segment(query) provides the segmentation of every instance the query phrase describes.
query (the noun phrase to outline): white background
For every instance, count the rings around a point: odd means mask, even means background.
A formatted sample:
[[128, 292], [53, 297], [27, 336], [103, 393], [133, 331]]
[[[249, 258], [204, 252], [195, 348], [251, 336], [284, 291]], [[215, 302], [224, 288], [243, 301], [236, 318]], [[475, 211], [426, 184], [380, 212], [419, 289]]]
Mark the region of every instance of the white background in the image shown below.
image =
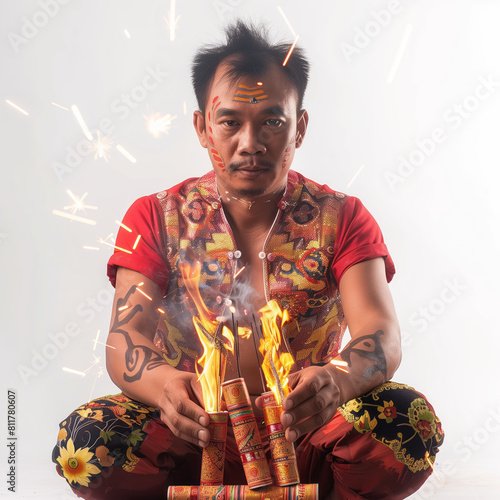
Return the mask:
[[[89, 397], [118, 392], [106, 375], [97, 377], [104, 364], [104, 346], [91, 347], [99, 329], [104, 342], [109, 320], [112, 289], [106, 277], [106, 263], [112, 249], [97, 241], [117, 231], [116, 221], [137, 197], [161, 190], [211, 168], [205, 151], [198, 144], [191, 123], [195, 102], [189, 76], [191, 58], [200, 44], [221, 39], [221, 28], [236, 16], [268, 23], [276, 37], [293, 40], [293, 34], [276, 7], [280, 4], [310, 58], [312, 69], [305, 104], [311, 118], [306, 140], [292, 167], [312, 179], [362, 199], [381, 226], [398, 271], [391, 285], [403, 332], [404, 360], [394, 379], [412, 385], [429, 397], [442, 421], [447, 436], [436, 463], [437, 473], [414, 498], [500, 498], [497, 451], [500, 435], [498, 292], [499, 264], [499, 169], [500, 63], [498, 58], [500, 2], [493, 0], [337, 0], [333, 1], [265, 0], [177, 0], [175, 16], [180, 16], [172, 42], [163, 17], [169, 17], [170, 0], [112, 1], [55, 0], [37, 1], [1, 1], [0, 137], [2, 165], [0, 230], [2, 358], [0, 434], [2, 438], [0, 496], [24, 498], [71, 498], [50, 460], [60, 421]], [[72, 113], [51, 103], [67, 108], [76, 103], [90, 129], [97, 130], [106, 117], [113, 128], [109, 162], [91, 155], [71, 156], [87, 140]], [[7, 388], [17, 392], [17, 494], [7, 492], [6, 418]], [[94, 226], [53, 215], [73, 203], [67, 189], [94, 207], [76, 214], [97, 222]], [[147, 131], [144, 114], [176, 115], [169, 132], [156, 138]], [[386, 81], [409, 23], [413, 28], [392, 84]], [[144, 91], [143, 82], [149, 68], [161, 75], [156, 88]], [[53, 337], [68, 328], [80, 333], [75, 336], [59, 335], [60, 348], [54, 347]], [[138, 160], [134, 165], [115, 148], [120, 143]], [[134, 108], [120, 103], [123, 94], [135, 95]], [[63, 366], [87, 372], [85, 377], [63, 372]], [[28, 117], [7, 104], [6, 98], [28, 111]], [[415, 163], [401, 171], [402, 157]]]

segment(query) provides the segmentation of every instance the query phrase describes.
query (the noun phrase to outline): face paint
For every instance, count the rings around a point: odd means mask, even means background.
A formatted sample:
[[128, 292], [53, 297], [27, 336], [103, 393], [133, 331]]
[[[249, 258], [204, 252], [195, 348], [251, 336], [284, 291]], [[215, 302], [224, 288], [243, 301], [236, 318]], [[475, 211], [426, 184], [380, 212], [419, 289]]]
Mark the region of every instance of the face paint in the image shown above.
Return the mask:
[[254, 87], [250, 87], [243, 85], [239, 85], [235, 95], [234, 94], [233, 101], [239, 102], [243, 102], [252, 104], [256, 104], [264, 100], [268, 99], [268, 96], [263, 89], [259, 86]]
[[210, 148], [210, 152], [213, 159], [222, 172], [226, 172], [224, 161], [222, 157], [215, 148], [215, 143], [213, 137], [213, 127], [212, 129], [214, 113], [217, 108], [221, 103], [217, 95], [212, 102], [212, 106], [211, 111], [208, 112], [208, 138], [211, 146]]
[[288, 161], [290, 157], [292, 147], [295, 142], [295, 137], [292, 137], [290, 141], [288, 146], [285, 151], [282, 164], [282, 169], [286, 168], [288, 164]]

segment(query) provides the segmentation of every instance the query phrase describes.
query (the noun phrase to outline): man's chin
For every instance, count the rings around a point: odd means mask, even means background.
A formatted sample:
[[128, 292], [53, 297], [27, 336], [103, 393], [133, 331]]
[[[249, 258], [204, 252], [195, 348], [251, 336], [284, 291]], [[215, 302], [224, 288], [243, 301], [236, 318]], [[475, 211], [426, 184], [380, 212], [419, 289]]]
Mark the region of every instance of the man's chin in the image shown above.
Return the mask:
[[247, 198], [252, 198], [264, 195], [266, 193], [266, 189], [264, 188], [250, 188], [246, 189], [245, 188], [241, 189], [237, 189], [237, 193], [240, 197]]

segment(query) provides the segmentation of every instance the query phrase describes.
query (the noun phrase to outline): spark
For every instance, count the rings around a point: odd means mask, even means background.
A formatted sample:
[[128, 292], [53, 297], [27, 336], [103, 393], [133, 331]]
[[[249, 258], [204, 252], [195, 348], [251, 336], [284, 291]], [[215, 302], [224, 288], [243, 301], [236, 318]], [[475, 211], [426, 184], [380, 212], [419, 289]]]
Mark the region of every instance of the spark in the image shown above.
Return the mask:
[[92, 399], [92, 397], [95, 386], [97, 379], [101, 377], [103, 374], [103, 369], [101, 366], [100, 368], [94, 379], [93, 385], [89, 396], [89, 403]]
[[160, 308], [156, 309], [162, 314], [165, 314], [165, 311]]
[[299, 38], [299, 36], [297, 35], [289, 50], [287, 55], [282, 65], [285, 67], [294, 49]]
[[144, 285], [144, 282], [141, 282], [136, 286], [140, 287]]
[[22, 108], [17, 105], [8, 99], [6, 99], [6, 101], [8, 104], [22, 113], [27, 116], [29, 116], [29, 113]]
[[115, 220], [115, 224], [116, 223], [124, 229], [128, 231], [128, 232], [132, 232], [132, 229], [129, 228], [121, 222], [117, 220]]
[[103, 244], [114, 248], [115, 249], [125, 252], [129, 254], [132, 254], [132, 251], [119, 247], [113, 244], [108, 243], [104, 240], [101, 238], [97, 240], [99, 241], [98, 242]]
[[444, 482], [440, 476], [437, 472], [432, 461], [430, 459], [429, 453], [430, 452], [426, 451], [424, 456], [426, 461], [428, 462], [431, 468], [435, 474], [437, 478], [440, 482]]
[[69, 368], [65, 367], [63, 367], [62, 370], [66, 372], [79, 375], [83, 377], [86, 375], [86, 374], [87, 373], [83, 372]]
[[100, 362], [101, 361], [101, 357], [98, 357], [93, 354], [92, 354], [94, 358], [94, 362], [85, 370], [83, 371], [86, 373], [94, 366]]
[[78, 210], [93, 209], [97, 209], [98, 207], [97, 206], [87, 205], [83, 203], [85, 199], [88, 194], [87, 192], [79, 198], [72, 193], [68, 188], [66, 192], [70, 197], [75, 202], [74, 205], [64, 207], [65, 210], [71, 210], [74, 215]]
[[84, 120], [77, 106], [72, 104], [71, 109], [74, 115], [84, 134], [89, 141], [93, 141], [93, 137]]
[[349, 183], [348, 182], [347, 188], [349, 188], [353, 183], [356, 179], [364, 167], [366, 165], [362, 164]]
[[149, 300], [152, 301], [152, 298], [144, 292], [139, 288], [136, 288], [137, 290], [138, 291], [143, 295]]
[[164, 17], [163, 18], [167, 26], [170, 31], [170, 41], [174, 41], [175, 39], [175, 32], [176, 26], [181, 16], [179, 15], [176, 19], [175, 15], [175, 0], [171, 0], [170, 5], [170, 12], [168, 18], [168, 19]]
[[87, 246], [83, 246], [84, 249], [91, 250], [100, 250], [100, 248], [99, 247]]
[[129, 40], [131, 37], [131, 36], [128, 30], [126, 29], [123, 30], [125, 35]]
[[122, 311], [128, 308], [129, 306], [127, 305], [125, 305], [120, 307], [119, 306], [118, 311]]
[[234, 278], [236, 278], [242, 273], [246, 266], [243, 266], [234, 276]]
[[65, 213], [67, 212], [62, 212], [58, 210], [52, 210], [53, 214], [73, 220], [91, 225], [96, 225], [97, 223], [96, 221], [86, 218], [81, 217], [71, 214]]
[[107, 164], [109, 157], [108, 151], [109, 152], [112, 146], [112, 141], [109, 135], [101, 137], [101, 132], [99, 129], [97, 132], [97, 137], [96, 141], [92, 143], [92, 150], [95, 151], [94, 159], [100, 158], [104, 159]]
[[263, 84], [263, 82], [257, 82], [258, 87], [259, 86], [262, 86]]
[[291, 31], [294, 37], [297, 37], [296, 33], [291, 24], [287, 18], [281, 6], [277, 6], [277, 8], [281, 15]]
[[187, 113], [187, 106], [186, 101], [183, 101], [183, 112], [185, 116]]
[[116, 149], [121, 153], [130, 161], [133, 163], [136, 163], [136, 158], [131, 155], [124, 147], [119, 144], [117, 146], [116, 144]]
[[133, 248], [134, 251], [136, 249], [139, 242], [141, 238], [141, 235], [138, 235], [136, 239], [132, 248]]
[[95, 351], [99, 337], [100, 333], [100, 329], [98, 329], [96, 336], [95, 340], [94, 338], [94, 343], [93, 350]]
[[161, 133], [168, 134], [169, 131], [172, 125], [172, 121], [177, 118], [177, 115], [171, 116], [173, 115], [168, 114], [164, 116], [157, 112], [149, 116], [143, 115], [146, 120], [147, 124], [147, 129], [155, 138], [159, 137]]
[[342, 360], [338, 360], [334, 359], [330, 361], [330, 363], [336, 366], [342, 366], [346, 367], [348, 366], [348, 362]]
[[51, 102], [51, 104], [64, 110], [69, 111], [69, 109], [65, 107], [54, 102]]
[[335, 366], [336, 369], [340, 371], [345, 373], [349, 373], [349, 371], [339, 366]]
[[117, 348], [106, 343], [101, 342], [97, 342], [97, 344], [102, 345], [108, 347], [112, 349], [116, 349]]
[[405, 51], [413, 28], [413, 25], [410, 23], [408, 23], [402, 40], [399, 47], [394, 60], [391, 70], [387, 79], [387, 84], [392, 84], [396, 73]]

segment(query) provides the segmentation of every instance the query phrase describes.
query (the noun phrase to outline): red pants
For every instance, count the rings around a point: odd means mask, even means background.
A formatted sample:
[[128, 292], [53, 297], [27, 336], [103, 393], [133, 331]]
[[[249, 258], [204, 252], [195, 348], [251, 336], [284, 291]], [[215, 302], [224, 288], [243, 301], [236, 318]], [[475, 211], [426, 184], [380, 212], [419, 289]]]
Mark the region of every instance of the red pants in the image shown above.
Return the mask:
[[[423, 484], [432, 471], [431, 465], [444, 437], [440, 423], [431, 406], [421, 394], [406, 386], [391, 381], [340, 407], [329, 423], [298, 440], [296, 448], [301, 483], [319, 483], [320, 499], [398, 499], [407, 497]], [[97, 399], [80, 407], [61, 423], [57, 444], [53, 453], [53, 459], [61, 476], [65, 477], [75, 494], [86, 499], [110, 499], [131, 500], [135, 499], [164, 500], [169, 485], [198, 485], [200, 480], [201, 460], [201, 448], [176, 438], [159, 418], [159, 411], [121, 395]], [[247, 484], [232, 432], [229, 426], [224, 479], [224, 484]], [[267, 439], [263, 434], [263, 440], [267, 450]]]

